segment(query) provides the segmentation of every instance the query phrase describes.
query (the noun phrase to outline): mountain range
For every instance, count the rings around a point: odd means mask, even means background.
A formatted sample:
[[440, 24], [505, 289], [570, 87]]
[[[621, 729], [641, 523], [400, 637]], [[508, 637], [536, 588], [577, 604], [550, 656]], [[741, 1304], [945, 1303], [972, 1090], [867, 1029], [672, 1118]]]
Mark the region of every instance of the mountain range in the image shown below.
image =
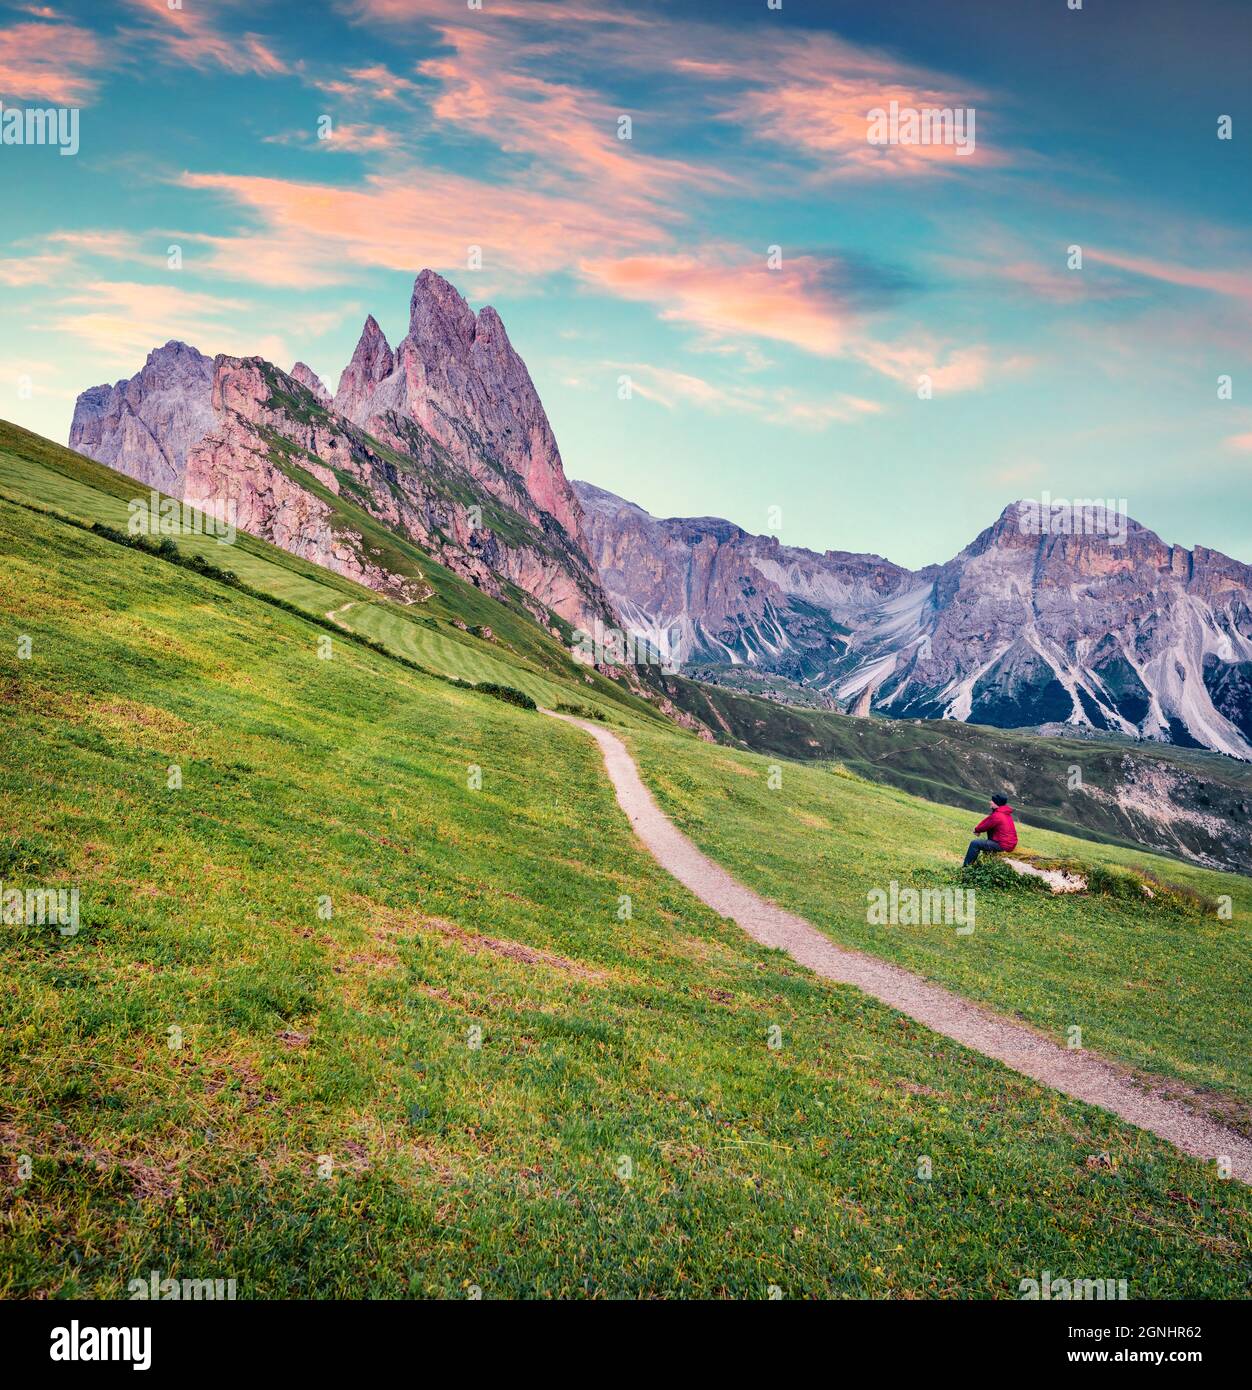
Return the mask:
[[963, 720], [1007, 728], [1059, 724], [1252, 757], [1252, 568], [1209, 549], [1171, 546], [1128, 517], [1094, 514], [1095, 528], [1083, 534], [1052, 533], [1040, 525], [1037, 504], [1014, 502], [951, 561], [912, 572], [876, 555], [797, 549], [715, 518], [655, 519], [639, 507], [589, 484], [576, 482], [592, 553], [610, 599], [632, 631], [672, 650], [678, 662], [690, 669], [747, 666], [831, 693], [852, 713]]
[[172, 496], [233, 508], [238, 527], [409, 605], [423, 602], [424, 580], [362, 534], [339, 503], [349, 502], [482, 589], [514, 605], [572, 646], [578, 632], [617, 624], [689, 673], [711, 675], [730, 667], [762, 673], [832, 698], [852, 714], [959, 720], [1005, 727], [1060, 725], [1252, 757], [1252, 568], [1212, 550], [1169, 545], [1127, 517], [1113, 527], [1073, 535], [1035, 526], [1037, 507], [1017, 501], [948, 563], [913, 571], [873, 554], [798, 549], [715, 517], [661, 519], [589, 483], [570, 483], [541, 400], [495, 309], [473, 310], [447, 279], [424, 269], [412, 288], [407, 335], [393, 348], [371, 315], [333, 395], [303, 362], [284, 372], [260, 357], [207, 356], [179, 341], [154, 349], [135, 377], [85, 390], [74, 409], [70, 446]]

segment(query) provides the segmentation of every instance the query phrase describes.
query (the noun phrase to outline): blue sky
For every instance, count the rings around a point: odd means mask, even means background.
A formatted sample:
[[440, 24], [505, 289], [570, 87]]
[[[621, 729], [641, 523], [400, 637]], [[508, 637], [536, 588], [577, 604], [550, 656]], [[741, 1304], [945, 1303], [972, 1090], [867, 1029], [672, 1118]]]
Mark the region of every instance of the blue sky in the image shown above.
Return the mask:
[[[1252, 49], [1252, 7], [1240, 0], [1182, 3], [898, 3], [611, 3], [593, 0], [329, 0], [322, 5], [269, 0], [97, 0], [89, 4], [0, 3], [0, 101], [81, 108], [81, 151], [0, 145], [5, 244], [0, 253], [0, 414], [64, 441], [76, 392], [137, 371], [148, 349], [176, 336], [203, 349], [308, 361], [333, 390], [369, 311], [394, 341], [404, 332], [411, 278], [425, 265], [445, 273], [477, 307], [493, 302], [537, 381], [570, 474], [606, 486], [660, 514], [718, 514], [761, 532], [777, 507], [785, 543], [877, 552], [912, 566], [949, 558], [1017, 496], [1125, 498], [1131, 514], [1173, 542], [1207, 545], [1252, 562], [1252, 248], [1247, 55]], [[973, 109], [976, 147], [869, 144], [867, 114], [894, 99], [904, 108]], [[1067, 268], [1069, 246], [1083, 248], [1082, 270]], [[1221, 375], [1233, 377], [1233, 400], [1218, 399]]]

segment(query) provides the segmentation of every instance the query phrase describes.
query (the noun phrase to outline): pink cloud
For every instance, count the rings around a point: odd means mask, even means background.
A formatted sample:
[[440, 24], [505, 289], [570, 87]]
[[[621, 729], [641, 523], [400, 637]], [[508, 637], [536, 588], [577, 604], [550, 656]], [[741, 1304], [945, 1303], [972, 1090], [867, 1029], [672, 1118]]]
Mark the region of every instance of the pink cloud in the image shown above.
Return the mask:
[[[523, 0], [493, 0], [480, 17], [454, 19], [446, 0], [351, 0], [348, 12], [365, 21], [386, 26], [426, 20], [453, 52], [424, 65], [423, 73], [446, 82], [446, 94], [435, 110], [443, 118], [470, 125], [494, 118], [500, 131], [529, 150], [565, 147], [579, 165], [600, 164], [603, 172], [630, 173], [642, 164], [610, 158], [579, 136], [575, 128], [590, 118], [591, 130], [602, 131], [616, 111], [571, 84], [560, 88], [524, 76], [529, 59], [540, 58], [549, 71], [559, 56], [569, 72], [610, 73], [622, 70], [690, 78], [682, 107], [669, 111], [659, 88], [651, 115], [682, 119], [704, 112], [741, 127], [748, 137], [782, 147], [837, 174], [913, 175], [946, 172], [961, 166], [991, 167], [1008, 161], [979, 137], [977, 118], [986, 94], [827, 33], [790, 29], [778, 22], [762, 27], [675, 18], [661, 10], [632, 15], [624, 7]], [[894, 102], [911, 111], [975, 109], [974, 147], [961, 152], [951, 143], [870, 144], [870, 112]], [[717, 172], [703, 167], [704, 179]]]
[[[720, 249], [695, 255], [662, 253], [581, 261], [579, 270], [591, 283], [618, 296], [659, 305], [661, 320], [688, 324], [703, 332], [715, 348], [721, 341], [760, 338], [781, 342], [821, 357], [853, 357], [876, 372], [914, 388], [923, 374], [929, 377], [935, 392], [958, 392], [982, 387], [992, 373], [992, 353], [986, 345], [952, 346], [923, 337], [910, 342], [878, 342], [866, 334], [861, 309], [830, 287], [827, 264], [811, 257], [792, 257], [782, 270], [770, 271], [764, 261], [732, 263]], [[1021, 370], [1029, 364], [1025, 357], [1017, 357], [995, 363], [995, 371]], [[842, 400], [830, 418], [843, 418], [856, 409], [851, 396]], [[861, 402], [862, 412], [875, 410], [873, 402]]]
[[532, 275], [568, 270], [571, 257], [604, 253], [608, 247], [652, 244], [658, 237], [652, 220], [535, 189], [505, 186], [491, 188], [457, 174], [425, 170], [385, 176], [373, 175], [355, 189], [313, 182], [221, 174], [184, 174], [181, 184], [228, 198], [260, 224], [256, 231], [206, 240], [214, 249], [211, 267], [227, 276], [295, 286], [346, 280], [355, 264], [405, 270], [429, 264], [455, 272], [467, 265], [469, 246], [482, 247], [484, 269]]
[[691, 254], [677, 253], [583, 260], [579, 270], [596, 285], [622, 297], [661, 305], [661, 319], [691, 324], [714, 338], [749, 336], [781, 341], [819, 355], [835, 355], [843, 349], [850, 310], [822, 285], [822, 265], [812, 258], [792, 257], [781, 270], [769, 270], [763, 257], [754, 263], [730, 264], [711, 256], [701, 259]]
[[[524, 20], [531, 23], [601, 23], [619, 26], [639, 26], [651, 23], [646, 17], [579, 0], [487, 0], [489, 19]], [[456, 0], [368, 0], [340, 0], [339, 8], [354, 18], [383, 25], [402, 25], [418, 19], [438, 22], [450, 19], [450, 12], [460, 8]]]
[[936, 140], [927, 142], [871, 143], [871, 111], [888, 111], [893, 100], [901, 111], [954, 110], [970, 107], [970, 98], [945, 92], [900, 84], [893, 73], [862, 72], [845, 75], [811, 69], [807, 58], [784, 65], [782, 77], [748, 91], [729, 105], [729, 115], [758, 136], [803, 152], [825, 163], [833, 174], [927, 175], [963, 167], [985, 167], [1005, 163], [1003, 155], [993, 153], [979, 140], [976, 106], [972, 117], [973, 137], [968, 150]]
[[90, 31], [70, 25], [22, 22], [0, 30], [0, 93], [7, 102], [42, 100], [58, 106], [82, 106], [92, 98], [98, 85], [94, 74], [104, 63], [100, 42]]
[[1114, 267], [1135, 275], [1182, 287], [1201, 290], [1234, 299], [1247, 300], [1252, 299], [1252, 272], [1244, 268], [1229, 270], [1201, 269], [1148, 257], [1128, 255], [1084, 248], [1085, 259]]
[[[288, 67], [263, 38], [254, 33], [227, 33], [218, 30], [206, 16], [203, 8], [189, 3], [180, 9], [170, 9], [166, 0], [129, 0], [130, 6], [140, 12], [145, 27], [135, 32], [171, 61], [200, 70], [219, 68], [239, 74], [248, 73], [263, 76], [278, 76], [289, 72]], [[217, 11], [238, 5], [238, 0], [227, 0]]]
[[732, 182], [723, 171], [691, 162], [649, 155], [633, 140], [619, 139], [618, 117], [627, 113], [584, 87], [528, 74], [521, 67], [517, 48], [504, 33], [463, 26], [441, 28], [441, 37], [453, 52], [421, 63], [420, 72], [442, 85], [431, 106], [436, 119], [486, 136], [505, 152], [530, 156], [533, 173], [551, 187], [579, 188], [583, 195], [625, 210], [649, 209], [654, 216], [671, 216], [669, 201], [694, 189], [727, 186]]

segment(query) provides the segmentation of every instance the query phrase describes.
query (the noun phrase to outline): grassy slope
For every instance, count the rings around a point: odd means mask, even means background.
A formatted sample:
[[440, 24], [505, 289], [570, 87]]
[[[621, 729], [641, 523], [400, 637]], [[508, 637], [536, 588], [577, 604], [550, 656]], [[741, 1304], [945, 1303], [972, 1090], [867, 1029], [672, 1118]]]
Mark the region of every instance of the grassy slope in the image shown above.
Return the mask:
[[[990, 871], [963, 880], [959, 866], [975, 822], [974, 813], [937, 805], [818, 766], [778, 762], [727, 748], [695, 748], [689, 738], [659, 730], [642, 730], [631, 739], [647, 780], [663, 805], [699, 845], [758, 890], [806, 916], [838, 940], [922, 971], [969, 997], [1015, 1012], [1064, 1042], [1067, 1027], [1081, 1025], [1086, 1046], [1140, 1067], [1252, 1101], [1252, 1022], [1245, 993], [1252, 970], [1252, 880], [1032, 829], [1023, 831], [1022, 847], [1079, 858], [1091, 864], [1136, 864], [1212, 897], [1225, 893], [1233, 898], [1233, 919], [1100, 895], [1058, 898]], [[901, 887], [934, 888], [976, 883], [976, 931], [959, 937], [951, 926], [878, 926], [867, 923], [867, 893], [897, 880]], [[770, 790], [769, 767], [782, 766], [781, 788]]]
[[[1145, 843], [1170, 854], [1177, 849], [1179, 834], [1188, 848], [1252, 872], [1252, 854], [1245, 835], [1225, 834], [1217, 840], [1195, 823], [1177, 823], [1172, 830], [1119, 804], [1115, 793], [1127, 783], [1127, 765], [1149, 780], [1158, 767], [1183, 769], [1197, 779], [1192, 810], [1212, 814], [1228, 826], [1240, 817], [1246, 822], [1248, 801], [1252, 799], [1252, 767], [1211, 752], [1092, 739], [1063, 739], [942, 720], [925, 721], [860, 718], [755, 699], [697, 681], [670, 678], [663, 683], [675, 701], [735, 745], [799, 760], [835, 760], [866, 777], [948, 805], [977, 809], [987, 797], [975, 789], [1006, 787], [1017, 802], [1030, 808], [1030, 824], [1062, 833], [1089, 837], [1131, 848]], [[1073, 788], [1069, 770], [1080, 767], [1084, 785]]]
[[[396, 573], [420, 577], [435, 593], [419, 607], [400, 606], [347, 579], [241, 533], [230, 547], [208, 537], [179, 537], [180, 548], [234, 572], [249, 585], [315, 614], [338, 613], [341, 624], [383, 641], [408, 658], [442, 675], [515, 685], [543, 704], [575, 699], [604, 714], [619, 707], [655, 718], [648, 705], [597, 673], [574, 667], [563, 647], [542, 631], [531, 619], [475, 588], [344, 500], [335, 498], [303, 472], [300, 482], [335, 504], [338, 523], [353, 526]], [[136, 481], [9, 423], [0, 420], [0, 495], [50, 508], [66, 515], [126, 530], [128, 501], [146, 492]], [[458, 625], [492, 628], [493, 642], [464, 632]]]
[[[80, 885], [82, 933], [6, 927], [0, 1091], [6, 1182], [0, 1193], [0, 1289], [10, 1294], [119, 1294], [136, 1274], [237, 1278], [241, 1296], [450, 1294], [478, 1283], [486, 1296], [668, 1294], [901, 1295], [1014, 1296], [1019, 1279], [1040, 1271], [1128, 1279], [1134, 1294], [1247, 1294], [1252, 1195], [1155, 1141], [931, 1036], [852, 991], [815, 980], [711, 916], [636, 848], [586, 739], [576, 731], [429, 678], [346, 642], [318, 661], [318, 628], [235, 590], [29, 511], [0, 502], [0, 717], [4, 725], [5, 881]], [[737, 756], [674, 740], [683, 767]], [[31, 1154], [34, 1177], [16, 1183], [12, 1158]], [[15, 658], [17, 634], [33, 637], [32, 659]], [[483, 766], [482, 790], [467, 789], [468, 764]], [[183, 789], [166, 790], [172, 762], [182, 765]], [[634, 903], [629, 924], [615, 915], [622, 892]], [[916, 1178], [919, 1155], [933, 1159], [933, 1180]], [[782, 1027], [782, 1050], [765, 1046], [770, 1024]], [[332, 921], [316, 915], [321, 894], [334, 899]]]

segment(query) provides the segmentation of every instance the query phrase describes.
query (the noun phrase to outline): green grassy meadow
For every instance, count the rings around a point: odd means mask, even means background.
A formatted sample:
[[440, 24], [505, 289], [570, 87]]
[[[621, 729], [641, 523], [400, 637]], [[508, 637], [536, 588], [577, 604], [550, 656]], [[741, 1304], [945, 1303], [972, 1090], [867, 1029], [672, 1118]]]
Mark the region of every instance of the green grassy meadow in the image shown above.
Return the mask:
[[[1134, 1067], [1238, 1101], [1245, 1128], [1252, 1127], [1252, 1013], [1247, 1006], [1247, 982], [1252, 976], [1252, 880], [1023, 826], [1018, 848], [1094, 866], [1134, 866], [1200, 894], [1204, 903], [1174, 902], [1163, 891], [1151, 902], [1137, 892], [1056, 896], [985, 858], [967, 874], [960, 867], [978, 813], [937, 805], [857, 777], [838, 766], [791, 763], [726, 748], [693, 750], [690, 738], [642, 728], [629, 739], [645, 778], [665, 810], [702, 848], [751, 886], [826, 930], [835, 940], [912, 968], [964, 995], [1026, 1020], [1062, 1043], [1074, 1024], [1082, 1029], [1083, 1046]], [[975, 931], [961, 936], [952, 925], [874, 925], [868, 919], [868, 893], [895, 881], [902, 887], [975, 889]], [[1230, 898], [1229, 920], [1218, 915], [1221, 897]]]
[[[1252, 1278], [1252, 1193], [1151, 1137], [1030, 1082], [751, 942], [665, 875], [631, 836], [590, 739], [577, 730], [439, 678], [475, 674], [480, 646], [433, 625], [465, 665], [428, 674], [336, 637], [300, 614], [12, 501], [0, 500], [1, 879], [7, 885], [77, 885], [81, 930], [4, 925], [0, 1036], [0, 1296], [121, 1297], [134, 1277], [236, 1278], [240, 1298], [600, 1297], [1017, 1297], [1019, 1281], [1040, 1274], [1127, 1279], [1133, 1297], [1247, 1296]], [[979, 892], [977, 933], [957, 944], [886, 939], [880, 947], [978, 997], [1060, 1018], [1082, 1001], [1093, 1047], [1245, 1096], [1246, 1064], [1234, 982], [1246, 965], [1246, 882], [1222, 877], [1239, 902], [1234, 925], [1131, 920], [1092, 900], [1026, 905], [1047, 931], [1047, 951], [1009, 923], [1023, 896]], [[515, 687], [531, 676], [610, 713], [674, 815], [735, 871], [852, 941], [858, 875], [951, 874], [970, 816], [790, 763], [780, 793], [765, 791], [761, 760], [669, 732], [628, 697], [545, 663], [518, 640], [493, 650]], [[0, 455], [0, 492], [115, 526], [108, 470], [72, 478], [10, 440]], [[242, 536], [227, 567], [316, 615], [375, 597]], [[1119, 1010], [1113, 996], [1137, 948], [1136, 975], [1160, 991]], [[494, 629], [511, 642], [506, 609], [475, 593]], [[1169, 872], [1212, 891], [1215, 877], [1168, 864]], [[1066, 849], [1118, 861], [1122, 853], [1067, 840]], [[884, 856], [875, 835], [888, 822], [897, 847]]]

